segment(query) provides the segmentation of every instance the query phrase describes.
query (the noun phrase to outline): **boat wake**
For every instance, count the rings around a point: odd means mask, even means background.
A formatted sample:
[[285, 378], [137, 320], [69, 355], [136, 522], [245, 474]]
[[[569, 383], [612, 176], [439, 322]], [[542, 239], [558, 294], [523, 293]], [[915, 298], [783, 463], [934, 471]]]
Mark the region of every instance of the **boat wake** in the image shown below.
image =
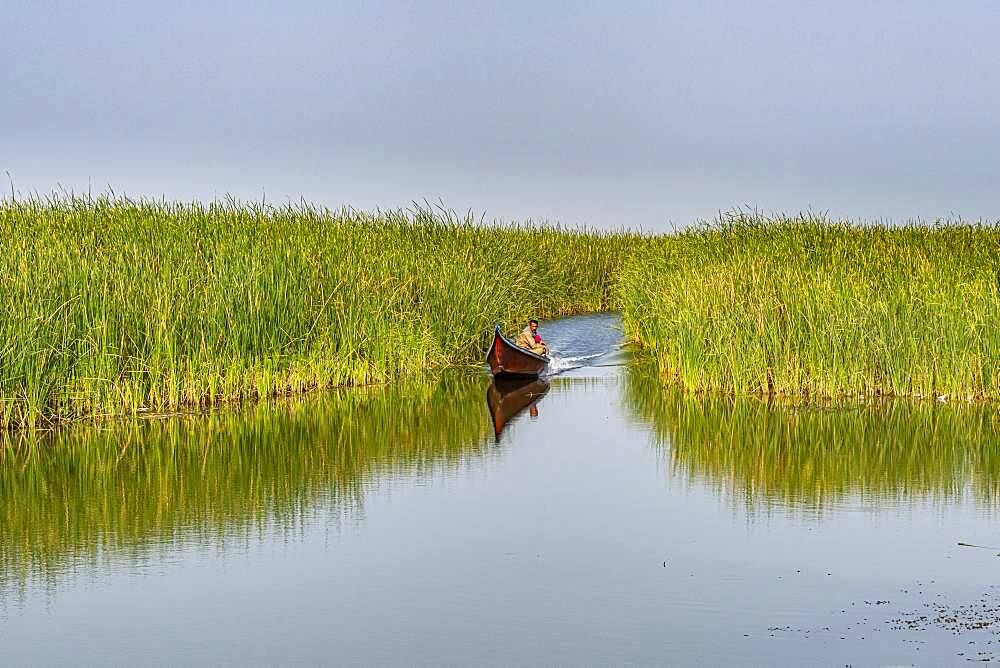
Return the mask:
[[587, 366], [587, 362], [602, 356], [607, 353], [602, 351], [597, 353], [585, 355], [563, 357], [555, 353], [551, 355], [546, 375], [551, 376], [567, 371]]

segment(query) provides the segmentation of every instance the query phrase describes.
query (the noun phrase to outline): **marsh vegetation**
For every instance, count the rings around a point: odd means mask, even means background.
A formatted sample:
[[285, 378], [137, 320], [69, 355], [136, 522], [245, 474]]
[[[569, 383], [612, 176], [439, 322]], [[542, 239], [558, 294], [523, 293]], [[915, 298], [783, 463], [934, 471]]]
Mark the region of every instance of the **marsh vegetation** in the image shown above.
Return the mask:
[[106, 197], [7, 201], [0, 210], [0, 427], [43, 426], [74, 418], [203, 405], [229, 400], [266, 397], [318, 388], [383, 382], [451, 365], [478, 362], [493, 324], [613, 308], [613, 281], [639, 237], [622, 233], [575, 232], [552, 227], [478, 225], [475, 219], [437, 210], [383, 212], [329, 211], [305, 205], [280, 207], [223, 202], [187, 205]]
[[493, 225], [437, 209], [386, 212], [330, 211], [305, 204], [279, 207], [231, 202], [180, 204], [113, 197], [7, 200], [0, 212], [0, 428], [48, 426], [73, 419], [158, 411], [297, 393], [320, 388], [381, 383], [480, 360], [493, 324], [620, 308], [627, 337], [658, 365], [660, 382], [693, 391], [827, 399], [890, 396], [966, 402], [1000, 398], [1000, 231], [988, 225], [864, 226], [810, 217], [725, 216], [714, 224], [664, 236], [569, 230], [553, 226]]
[[993, 225], [912, 225], [896, 227], [858, 225], [809, 216], [768, 218], [734, 213], [713, 225], [661, 238], [630, 260], [621, 279], [621, 306], [627, 335], [656, 360], [663, 382], [694, 391], [826, 398], [888, 396], [967, 401], [1000, 398], [1000, 231]]

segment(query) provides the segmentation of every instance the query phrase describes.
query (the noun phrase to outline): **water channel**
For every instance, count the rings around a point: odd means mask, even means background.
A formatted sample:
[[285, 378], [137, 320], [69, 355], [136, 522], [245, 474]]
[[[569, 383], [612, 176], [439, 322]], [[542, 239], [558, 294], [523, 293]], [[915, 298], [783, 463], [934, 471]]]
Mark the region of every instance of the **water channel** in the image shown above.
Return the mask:
[[1000, 647], [1000, 592], [993, 577], [1000, 566], [998, 413], [994, 407], [895, 402], [826, 406], [682, 395], [663, 389], [648, 366], [621, 349], [618, 319], [602, 314], [543, 323], [543, 333], [557, 354], [555, 375], [534, 386], [496, 388], [481, 369], [450, 372], [425, 383], [354, 389], [203, 414], [68, 429], [33, 447], [6, 448], [0, 456], [0, 644], [6, 664], [278, 664], [299, 663], [454, 664], [649, 663], [656, 664], [937, 665], [991, 658]]

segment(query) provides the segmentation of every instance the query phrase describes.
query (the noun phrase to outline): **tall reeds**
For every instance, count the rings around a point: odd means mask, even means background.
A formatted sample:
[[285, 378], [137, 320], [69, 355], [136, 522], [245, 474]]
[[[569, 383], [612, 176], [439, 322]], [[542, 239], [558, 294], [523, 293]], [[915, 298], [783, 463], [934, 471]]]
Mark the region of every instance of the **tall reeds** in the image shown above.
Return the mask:
[[0, 428], [46, 424], [65, 419], [303, 391], [311, 388], [379, 382], [447, 365], [478, 361], [493, 324], [609, 308], [614, 292], [612, 284], [634, 236], [576, 232], [550, 227], [477, 225], [474, 219], [439, 211], [389, 212], [327, 211], [306, 205], [278, 207], [228, 202], [182, 204], [109, 198], [58, 197], [0, 203]]
[[735, 214], [711, 226], [663, 238], [635, 256], [621, 279], [621, 302], [626, 333], [657, 360], [663, 380], [689, 389], [734, 393], [831, 397], [885, 395], [971, 400], [1000, 397], [1000, 230], [988, 225], [954, 225], [887, 227], [830, 222], [820, 217], [774, 218]]

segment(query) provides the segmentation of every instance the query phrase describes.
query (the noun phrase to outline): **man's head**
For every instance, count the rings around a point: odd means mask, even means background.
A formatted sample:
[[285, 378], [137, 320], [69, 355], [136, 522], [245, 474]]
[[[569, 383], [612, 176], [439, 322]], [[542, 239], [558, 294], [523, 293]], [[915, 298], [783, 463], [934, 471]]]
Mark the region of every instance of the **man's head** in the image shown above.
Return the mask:
[[529, 321], [529, 325], [530, 329], [533, 333], [537, 331], [538, 327], [538, 321], [533, 319]]

